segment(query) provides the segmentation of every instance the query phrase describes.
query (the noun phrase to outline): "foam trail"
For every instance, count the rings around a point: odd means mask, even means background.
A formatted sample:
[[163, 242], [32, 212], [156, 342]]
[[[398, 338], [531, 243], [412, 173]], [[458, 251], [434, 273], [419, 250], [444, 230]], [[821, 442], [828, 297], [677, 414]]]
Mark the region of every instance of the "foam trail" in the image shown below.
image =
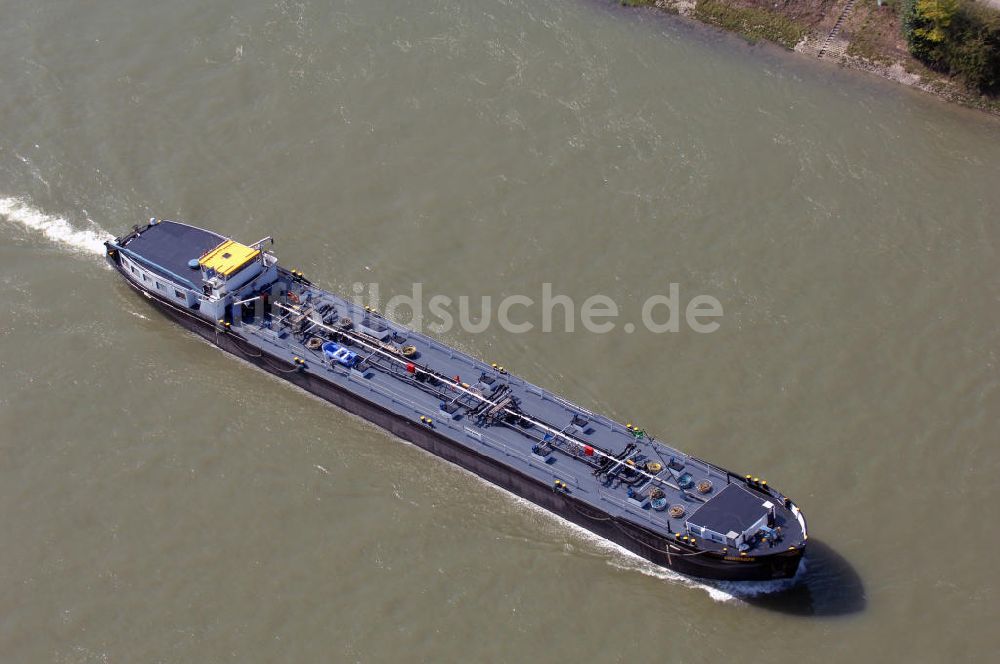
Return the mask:
[[768, 581], [728, 581], [700, 579], [684, 575], [654, 563], [628, 550], [521, 497], [473, 475], [483, 485], [500, 492], [520, 506], [548, 520], [558, 529], [565, 529], [610, 555], [606, 563], [615, 568], [630, 572], [636, 572], [663, 581], [703, 591], [714, 601], [723, 603], [738, 602], [743, 599], [776, 593], [788, 590], [801, 582], [806, 572], [807, 557], [802, 560], [794, 578]]
[[[713, 601], [726, 602], [738, 601], [741, 594], [745, 596], [758, 593], [750, 592], [741, 592], [743, 589], [740, 583], [718, 584], [686, 576], [658, 565], [634, 553], [515, 494], [509, 492], [473, 474], [472, 476], [486, 487], [498, 491], [523, 508], [545, 518], [557, 528], [567, 530], [599, 549], [609, 554], [608, 564], [620, 570], [637, 572], [670, 583], [677, 584], [706, 592]], [[773, 587], [759, 590], [764, 593], [774, 591]], [[754, 584], [748, 584], [751, 589]]]
[[93, 224], [94, 228], [89, 230], [76, 229], [65, 219], [47, 214], [31, 206], [22, 199], [13, 197], [0, 197], [0, 216], [9, 221], [17, 223], [30, 230], [39, 231], [52, 241], [66, 246], [78, 251], [100, 255], [105, 253], [104, 240], [113, 239], [111, 234]]
[[702, 579], [696, 579], [682, 575], [655, 564], [622, 548], [623, 557], [608, 561], [613, 566], [622, 570], [634, 571], [659, 579], [677, 583], [702, 590], [714, 600], [720, 602], [728, 602], [786, 591], [801, 582], [806, 570], [806, 559], [802, 560], [794, 578], [765, 581], [722, 581]]
[[[730, 602], [739, 600], [739, 594], [714, 585], [710, 582], [699, 580], [683, 575], [651, 562], [613, 543], [607, 541], [603, 541], [598, 544], [608, 547], [615, 556], [609, 560], [608, 564], [620, 570], [637, 572], [653, 578], [703, 591], [713, 600], [719, 602]], [[599, 537], [586, 531], [593, 538]]]

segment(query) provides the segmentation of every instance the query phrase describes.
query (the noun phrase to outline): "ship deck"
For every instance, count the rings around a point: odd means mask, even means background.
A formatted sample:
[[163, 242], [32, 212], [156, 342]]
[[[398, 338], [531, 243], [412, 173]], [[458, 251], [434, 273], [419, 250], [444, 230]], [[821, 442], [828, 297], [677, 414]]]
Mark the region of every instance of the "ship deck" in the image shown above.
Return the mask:
[[[282, 276], [298, 303], [274, 304], [273, 315], [235, 324], [231, 330], [252, 345], [291, 362], [298, 357], [305, 361], [301, 370], [311, 372], [396, 412], [431, 427], [454, 441], [594, 506], [599, 510], [676, 539], [685, 533], [685, 520], [730, 484], [737, 484], [776, 505], [776, 524], [783, 531], [774, 553], [803, 542], [803, 528], [777, 491], [752, 489], [743, 480], [724, 469], [687, 454], [666, 443], [571, 402], [543, 388], [378, 315], [282, 270]], [[322, 350], [307, 348], [306, 343], [312, 336], [338, 340], [363, 360], [357, 368], [348, 368], [326, 358]], [[661, 489], [668, 509], [655, 509], [648, 495], [653, 487]], [[724, 543], [698, 538], [697, 548], [722, 551]], [[775, 543], [758, 543], [754, 555], [766, 555]], [[405, 359], [398, 351], [409, 345], [416, 351]], [[424, 368], [439, 377], [427, 379]]]

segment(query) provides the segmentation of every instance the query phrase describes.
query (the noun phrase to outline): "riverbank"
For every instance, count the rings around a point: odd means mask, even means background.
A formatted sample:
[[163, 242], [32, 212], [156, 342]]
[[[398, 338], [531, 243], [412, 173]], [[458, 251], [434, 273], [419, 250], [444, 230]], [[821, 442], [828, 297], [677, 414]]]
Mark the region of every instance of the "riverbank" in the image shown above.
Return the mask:
[[669, 0], [620, 0], [623, 5], [653, 7], [662, 11], [683, 16], [739, 34], [751, 42], [766, 40], [809, 57], [818, 58], [847, 68], [871, 73], [934, 95], [942, 99], [1000, 116], [1000, 98], [984, 95], [968, 88], [955, 78], [930, 69], [910, 54], [903, 36], [898, 0], [884, 0], [881, 7], [873, 0]]

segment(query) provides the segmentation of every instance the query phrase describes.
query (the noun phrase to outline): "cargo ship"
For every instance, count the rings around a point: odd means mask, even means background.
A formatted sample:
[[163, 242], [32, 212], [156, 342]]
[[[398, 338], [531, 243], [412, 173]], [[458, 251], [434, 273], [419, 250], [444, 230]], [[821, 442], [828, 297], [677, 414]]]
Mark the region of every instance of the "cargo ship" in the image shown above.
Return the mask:
[[736, 473], [683, 452], [630, 423], [622, 424], [524, 380], [498, 364], [484, 362], [311, 283], [300, 271], [282, 268], [273, 252], [271, 237], [246, 245], [223, 235], [176, 221], [154, 219], [105, 244], [110, 265], [155, 308], [180, 325], [226, 351], [562, 517], [655, 563], [693, 577], [742, 581], [793, 578], [804, 553], [808, 537], [805, 518], [796, 503], [760, 478]]

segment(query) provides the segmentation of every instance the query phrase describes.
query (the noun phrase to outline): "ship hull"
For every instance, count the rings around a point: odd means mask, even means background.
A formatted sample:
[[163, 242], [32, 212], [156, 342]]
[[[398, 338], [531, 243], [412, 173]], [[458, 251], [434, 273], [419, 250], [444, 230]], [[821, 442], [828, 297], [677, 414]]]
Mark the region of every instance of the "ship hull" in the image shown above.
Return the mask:
[[249, 345], [234, 334], [168, 301], [134, 281], [121, 267], [116, 256], [108, 256], [109, 262], [131, 287], [138, 291], [163, 315], [227, 352], [291, 383], [346, 411], [373, 423], [401, 438], [559, 516], [656, 564], [689, 576], [718, 580], [745, 581], [784, 579], [795, 576], [803, 549], [762, 556], [727, 559], [707, 551], [693, 552], [676, 547], [664, 536], [599, 510], [518, 471], [457, 444], [431, 427], [418, 424], [316, 375], [302, 371], [292, 363]]

